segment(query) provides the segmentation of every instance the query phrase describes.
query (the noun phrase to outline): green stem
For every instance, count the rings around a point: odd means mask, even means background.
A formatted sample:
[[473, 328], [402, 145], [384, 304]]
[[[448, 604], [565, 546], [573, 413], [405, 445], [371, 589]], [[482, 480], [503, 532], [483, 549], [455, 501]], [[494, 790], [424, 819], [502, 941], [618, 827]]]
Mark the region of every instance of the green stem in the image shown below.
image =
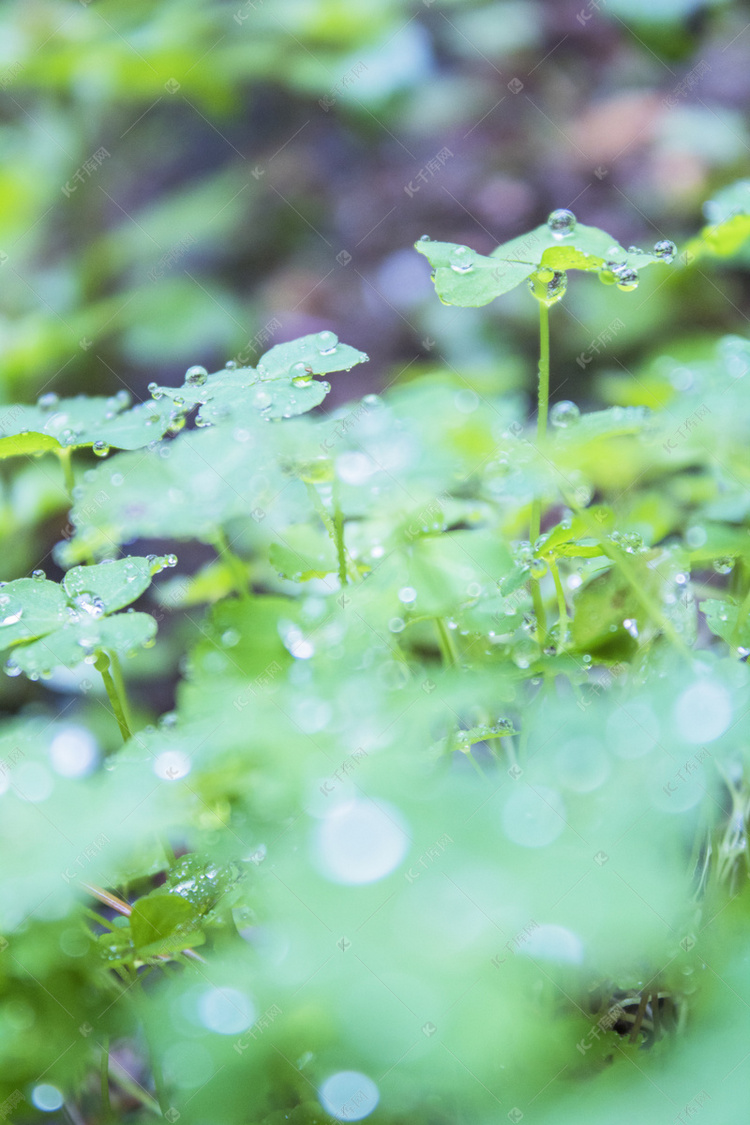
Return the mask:
[[73, 498], [73, 489], [75, 485], [75, 479], [72, 467], [72, 449], [69, 447], [61, 447], [59, 451], [55, 451], [62, 469], [63, 473], [65, 487], [72, 504]]
[[110, 673], [122, 707], [125, 720], [128, 729], [132, 731], [133, 725], [129, 702], [120, 664], [119, 658], [115, 652], [111, 651], [108, 653], [110, 664]]
[[549, 567], [555, 586], [557, 596], [558, 612], [559, 616], [558, 621], [558, 651], [562, 651], [565, 645], [568, 627], [568, 616], [565, 595], [558, 566], [555, 560], [549, 559], [548, 561]]
[[124, 742], [128, 741], [132, 736], [127, 716], [127, 699], [123, 690], [121, 696], [117, 685], [110, 672], [110, 656], [102, 650], [98, 650], [95, 666], [101, 675], [104, 685]]
[[[541, 447], [546, 436], [549, 402], [550, 364], [549, 323], [549, 307], [542, 301], [538, 301], [539, 309], [539, 335], [540, 343], [538, 373], [537, 446]], [[537, 638], [541, 641], [546, 632], [546, 615], [539, 579], [532, 578], [530, 582], [531, 592], [537, 624]], [[540, 534], [542, 498], [538, 497], [533, 500], [531, 507], [529, 530], [530, 541], [533, 548]]]
[[335, 490], [335, 481], [332, 492], [334, 511], [333, 518], [326, 507], [315, 484], [310, 481], [304, 481], [307, 492], [329, 536], [336, 548], [338, 563], [338, 575], [343, 586], [349, 578], [359, 577], [349, 562], [344, 540], [343, 527], [343, 514], [339, 509], [337, 497]]
[[336, 547], [338, 563], [338, 574], [341, 585], [346, 585], [348, 581], [347, 568], [347, 558], [344, 537], [344, 519], [343, 512], [340, 506], [339, 497], [338, 480], [334, 479], [332, 487], [334, 541]]
[[435, 620], [442, 659], [444, 666], [457, 666], [459, 662], [458, 653], [455, 642], [450, 630], [442, 618], [436, 616]]
[[221, 561], [225, 563], [232, 576], [235, 590], [239, 597], [245, 599], [250, 599], [249, 579], [246, 566], [242, 559], [234, 553], [230, 547], [223, 528], [219, 527], [214, 531], [213, 545]]

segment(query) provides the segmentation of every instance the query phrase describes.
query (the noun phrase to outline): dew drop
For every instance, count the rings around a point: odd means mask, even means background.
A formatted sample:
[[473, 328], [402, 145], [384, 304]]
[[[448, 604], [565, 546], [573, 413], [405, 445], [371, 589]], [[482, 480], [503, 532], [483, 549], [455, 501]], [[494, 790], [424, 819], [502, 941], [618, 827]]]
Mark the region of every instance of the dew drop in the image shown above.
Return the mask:
[[228, 360], [225, 364], [225, 370], [235, 370], [239, 367], [237, 361], [233, 360]]
[[39, 581], [46, 579], [46, 572], [42, 569], [34, 569], [31, 574], [32, 579]]
[[422, 234], [418, 240], [418, 241], [423, 242], [428, 242], [432, 241], [431, 236], [430, 236], [426, 234]]
[[724, 575], [730, 573], [734, 566], [734, 558], [727, 556], [718, 558], [713, 561], [713, 568], [716, 573]]
[[101, 598], [88, 592], [82, 592], [73, 599], [74, 604], [86, 613], [91, 617], [96, 618], [103, 616], [105, 609], [105, 604]]
[[3, 618], [0, 622], [0, 626], [7, 627], [15, 624], [20, 621], [23, 615], [23, 607], [20, 602], [8, 599], [4, 599], [5, 603], [3, 610]]
[[573, 233], [577, 223], [577, 219], [573, 212], [567, 209], [556, 209], [548, 216], [547, 225], [554, 238], [560, 239]]
[[22, 671], [21, 667], [16, 664], [11, 660], [8, 660], [5, 664], [3, 669], [6, 675], [12, 678], [14, 678], [20, 675]]
[[653, 248], [654, 255], [666, 263], [671, 263], [677, 252], [677, 246], [670, 240], [664, 239], [656, 242]]
[[547, 572], [548, 567], [545, 560], [540, 558], [533, 558], [529, 565], [529, 572], [531, 577], [535, 579], [541, 579]]
[[117, 391], [114, 397], [116, 403], [121, 409], [125, 409], [131, 405], [131, 396], [127, 390], [123, 389]]
[[566, 273], [541, 269], [532, 274], [527, 283], [530, 291], [538, 300], [549, 306], [560, 300], [566, 292], [568, 283]]
[[554, 404], [551, 408], [550, 413], [550, 421], [553, 426], [560, 429], [564, 429], [576, 424], [580, 417], [580, 411], [577, 405], [573, 401], [564, 400]]
[[625, 266], [620, 266], [614, 271], [616, 279], [617, 288], [624, 292], [634, 291], [638, 286], [639, 282], [638, 272], [631, 267]]
[[40, 396], [37, 401], [37, 405], [41, 410], [46, 411], [54, 409], [59, 403], [59, 396], [53, 392], [49, 392]]
[[316, 337], [316, 346], [321, 355], [326, 355], [333, 354], [339, 341], [335, 333], [325, 330], [318, 333]]
[[110, 451], [110, 446], [105, 442], [100, 440], [93, 443], [92, 448], [94, 454], [98, 457], [102, 458], [107, 456]]
[[450, 268], [455, 272], [461, 274], [469, 272], [474, 268], [476, 257], [476, 252], [466, 246], [460, 246], [451, 252], [449, 259]]
[[297, 362], [291, 367], [292, 384], [296, 387], [303, 387], [308, 385], [312, 382], [313, 374], [312, 368], [303, 362]]
[[188, 368], [185, 374], [185, 383], [191, 385], [200, 386], [206, 382], [208, 375], [207, 369], [199, 365], [195, 365]]

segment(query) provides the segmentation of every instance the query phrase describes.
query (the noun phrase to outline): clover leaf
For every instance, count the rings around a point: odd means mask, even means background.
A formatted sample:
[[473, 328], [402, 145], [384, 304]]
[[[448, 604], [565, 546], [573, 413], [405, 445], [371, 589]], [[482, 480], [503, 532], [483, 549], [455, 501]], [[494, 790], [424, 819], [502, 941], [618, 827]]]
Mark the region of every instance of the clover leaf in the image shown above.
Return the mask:
[[35, 405], [21, 404], [5, 407], [0, 424], [0, 458], [72, 448], [92, 446], [96, 454], [105, 455], [111, 446], [121, 449], [141, 448], [160, 438], [178, 423], [179, 412], [173, 404], [149, 401], [130, 408], [130, 397], [125, 390], [110, 397], [81, 395], [65, 399], [51, 393], [42, 395]]
[[685, 254], [688, 263], [704, 256], [712, 256], [724, 258], [732, 257], [742, 248], [750, 237], [750, 180], [741, 180], [720, 191], [715, 197], [704, 204], [704, 213], [709, 222], [686, 247]]
[[616, 284], [624, 290], [634, 289], [638, 283], [638, 270], [655, 262], [672, 260], [676, 251], [674, 244], [666, 240], [657, 242], [652, 251], [644, 251], [635, 247], [623, 248], [603, 230], [578, 223], [571, 211], [553, 211], [546, 223], [497, 247], [489, 256], [481, 255], [466, 246], [445, 242], [434, 242], [426, 235], [415, 243], [415, 248], [427, 258], [434, 270], [433, 278], [438, 295], [444, 303], [467, 307], [486, 304], [527, 280], [536, 281], [543, 286], [558, 285], [554, 297], [562, 296], [556, 276], [570, 269], [597, 272], [604, 284]]
[[197, 425], [209, 425], [229, 419], [236, 421], [259, 414], [267, 420], [285, 418], [305, 413], [321, 403], [330, 389], [330, 383], [314, 381], [313, 376], [344, 370], [369, 359], [366, 354], [340, 342], [330, 330], [321, 332], [275, 346], [262, 356], [256, 367], [239, 367], [230, 364], [220, 371], [209, 374], [202, 366], [188, 369], [183, 387], [175, 388], [150, 384], [149, 389], [155, 399], [169, 398], [179, 410], [199, 406]]
[[109, 616], [136, 600], [150, 584], [154, 574], [177, 561], [173, 556], [124, 559], [70, 570], [59, 584], [46, 579], [40, 571], [34, 577], [15, 580], [0, 587], [0, 651], [12, 649], [5, 669], [11, 676], [24, 672], [32, 678], [45, 677], [61, 666], [72, 668], [104, 649], [122, 656], [151, 640], [156, 632], [156, 622], [149, 614], [132, 612]]

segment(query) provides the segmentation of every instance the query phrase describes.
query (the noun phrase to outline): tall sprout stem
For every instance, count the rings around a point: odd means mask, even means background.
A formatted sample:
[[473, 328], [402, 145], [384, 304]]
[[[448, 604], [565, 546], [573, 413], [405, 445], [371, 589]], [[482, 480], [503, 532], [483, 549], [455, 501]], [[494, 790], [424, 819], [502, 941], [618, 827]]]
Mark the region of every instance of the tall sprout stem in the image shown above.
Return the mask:
[[[549, 403], [550, 363], [549, 328], [549, 307], [542, 301], [538, 301], [539, 309], [539, 337], [540, 341], [538, 375], [537, 446], [541, 447], [546, 435]], [[537, 635], [540, 640], [546, 633], [546, 616], [539, 578], [531, 578], [531, 592], [537, 624]], [[542, 498], [534, 498], [531, 508], [529, 530], [529, 538], [533, 548], [540, 534]]]
[[124, 742], [128, 741], [132, 736], [128, 715], [128, 705], [123, 682], [118, 664], [114, 677], [112, 673], [111, 663], [115, 656], [99, 650], [94, 666], [101, 676]]

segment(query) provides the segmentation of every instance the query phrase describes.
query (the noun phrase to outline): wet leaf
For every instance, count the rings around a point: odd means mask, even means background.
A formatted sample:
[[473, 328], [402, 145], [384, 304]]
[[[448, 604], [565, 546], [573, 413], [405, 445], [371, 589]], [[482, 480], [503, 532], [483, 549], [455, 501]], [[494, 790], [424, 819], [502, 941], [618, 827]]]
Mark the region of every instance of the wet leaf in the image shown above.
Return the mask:
[[135, 601], [151, 583], [152, 575], [173, 562], [171, 558], [154, 556], [150, 558], [128, 558], [104, 564], [75, 568], [66, 574], [61, 585], [42, 578], [22, 578], [6, 584], [0, 591], [0, 651], [13, 648], [10, 665], [34, 676], [47, 676], [59, 667], [73, 668], [103, 648], [124, 656], [152, 639], [156, 632], [156, 622], [149, 614], [131, 612], [111, 617], [106, 615]]
[[267, 420], [285, 418], [306, 413], [322, 402], [330, 388], [326, 382], [314, 382], [313, 376], [345, 370], [368, 359], [365, 353], [339, 342], [333, 333], [324, 331], [275, 346], [262, 356], [256, 367], [232, 367], [209, 374], [197, 369], [188, 369], [184, 386], [177, 388], [163, 386], [150, 388], [154, 397], [170, 399], [180, 407], [191, 408], [199, 404], [198, 421], [204, 424], [214, 424], [229, 420], [239, 423], [244, 419], [251, 422], [259, 416]]
[[[437, 293], [445, 303], [466, 306], [483, 305], [511, 290], [541, 269], [562, 272], [571, 269], [600, 272], [610, 263], [635, 272], [646, 266], [665, 260], [664, 255], [638, 250], [626, 250], [601, 229], [577, 223], [571, 233], [561, 238], [555, 236], [547, 223], [500, 245], [488, 256], [481, 255], [466, 246], [423, 238], [415, 243], [415, 249], [427, 258], [434, 270], [434, 281]], [[611, 276], [611, 282], [616, 283], [616, 276]], [[549, 282], [551, 273], [543, 279]]]

